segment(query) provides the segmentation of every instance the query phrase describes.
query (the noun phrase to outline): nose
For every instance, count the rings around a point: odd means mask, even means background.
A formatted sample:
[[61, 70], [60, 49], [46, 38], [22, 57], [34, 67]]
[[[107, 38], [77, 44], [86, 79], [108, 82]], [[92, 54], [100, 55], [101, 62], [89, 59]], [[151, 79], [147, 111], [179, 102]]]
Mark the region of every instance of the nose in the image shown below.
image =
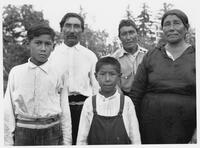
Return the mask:
[[106, 74], [106, 81], [109, 81], [110, 79], [110, 74]]
[[42, 44], [41, 47], [41, 51], [46, 51], [46, 47], [45, 44]]
[[169, 30], [174, 30], [174, 25], [172, 23], [169, 27]]
[[127, 32], [126, 38], [129, 40], [131, 37], [132, 36], [128, 33]]
[[75, 30], [73, 25], [72, 25], [69, 30], [70, 32], [74, 32]]

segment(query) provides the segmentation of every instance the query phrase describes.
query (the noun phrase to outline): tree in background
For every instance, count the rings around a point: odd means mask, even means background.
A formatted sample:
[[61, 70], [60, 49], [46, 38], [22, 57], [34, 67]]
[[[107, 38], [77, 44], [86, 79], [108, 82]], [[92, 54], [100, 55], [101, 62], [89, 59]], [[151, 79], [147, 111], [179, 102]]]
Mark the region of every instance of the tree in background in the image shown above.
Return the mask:
[[3, 62], [4, 90], [5, 90], [7, 82], [8, 76], [8, 74], [13, 66], [21, 64], [27, 62], [27, 61], [29, 57], [29, 50], [26, 45], [26, 34], [27, 30], [31, 25], [40, 23], [49, 24], [48, 20], [43, 19], [43, 13], [40, 11], [36, 11], [34, 10], [32, 5], [25, 5], [17, 7], [13, 5], [8, 5], [4, 7], [3, 8]]
[[153, 34], [155, 34], [151, 31], [151, 27], [153, 23], [153, 22], [150, 18], [151, 14], [150, 16], [150, 11], [148, 5], [144, 3], [143, 4], [141, 13], [137, 16], [138, 23], [139, 33], [141, 36], [142, 37], [149, 37]]
[[125, 12], [126, 10], [126, 16], [124, 16], [128, 19], [130, 19], [134, 21], [135, 23], [136, 20], [134, 16], [133, 17], [133, 12], [130, 7], [130, 4], [129, 4], [126, 9]]
[[82, 6], [80, 6], [80, 11], [79, 13], [83, 18], [85, 22], [85, 29], [83, 35], [82, 33], [80, 44], [88, 48], [96, 54], [98, 58], [107, 54], [109, 54], [109, 47], [112, 45], [107, 45], [107, 42], [108, 34], [105, 30], [101, 31], [100, 30], [96, 31], [92, 29], [89, 26], [86, 22], [87, 13], [83, 10]]
[[165, 39], [164, 38], [163, 33], [161, 29], [161, 24], [160, 26], [162, 17], [164, 14], [165, 13], [173, 8], [173, 4], [169, 3], [163, 3], [163, 8], [160, 9], [158, 13], [157, 20], [155, 23], [156, 23], [157, 29], [157, 38], [158, 36], [157, 46], [161, 46], [166, 43]]

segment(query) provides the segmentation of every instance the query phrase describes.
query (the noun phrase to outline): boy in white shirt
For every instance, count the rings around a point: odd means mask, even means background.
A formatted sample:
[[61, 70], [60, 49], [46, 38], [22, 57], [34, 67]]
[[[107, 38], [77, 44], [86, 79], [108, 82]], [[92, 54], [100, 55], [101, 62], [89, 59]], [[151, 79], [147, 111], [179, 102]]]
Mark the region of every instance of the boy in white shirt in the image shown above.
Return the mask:
[[97, 80], [101, 88], [100, 89], [98, 94], [92, 97], [87, 98], [84, 104], [83, 109], [81, 115], [78, 134], [77, 143], [78, 145], [82, 145], [109, 144], [141, 144], [138, 122], [136, 115], [134, 106], [131, 100], [128, 96], [125, 96], [117, 91], [116, 86], [120, 79], [121, 73], [120, 63], [116, 59], [112, 57], [104, 57], [99, 60], [96, 65], [95, 74]]
[[17, 146], [32, 145], [59, 145], [64, 144], [71, 145], [71, 120], [68, 99], [68, 93], [67, 89], [65, 89], [67, 77], [63, 75], [64, 76], [59, 76], [56, 72], [51, 66], [48, 60], [50, 54], [53, 49], [55, 33], [51, 28], [45, 25], [38, 25], [30, 28], [27, 33], [27, 37], [29, 42], [30, 53], [31, 57], [29, 59], [27, 63], [16, 66], [11, 69], [9, 76], [9, 78], [4, 100], [4, 141], [5, 145], [13, 145]]

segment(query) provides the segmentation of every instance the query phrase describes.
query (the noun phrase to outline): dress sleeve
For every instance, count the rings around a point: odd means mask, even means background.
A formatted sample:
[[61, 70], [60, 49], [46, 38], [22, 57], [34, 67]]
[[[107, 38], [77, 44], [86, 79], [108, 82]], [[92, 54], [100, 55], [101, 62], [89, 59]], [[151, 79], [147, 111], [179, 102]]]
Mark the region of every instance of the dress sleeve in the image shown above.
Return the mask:
[[87, 139], [89, 132], [91, 124], [91, 123], [93, 116], [92, 112], [91, 111], [90, 112], [92, 103], [90, 101], [93, 99], [89, 98], [88, 97], [84, 103], [80, 118], [78, 133], [77, 140], [77, 145], [87, 145], [88, 143], [87, 144]]
[[132, 85], [131, 90], [128, 94], [128, 96], [130, 96], [135, 106], [137, 106], [138, 103], [141, 99], [145, 93], [146, 89], [147, 89], [148, 77], [148, 52], [144, 57], [141, 63], [142, 64], [139, 64], [136, 74], [134, 78], [133, 84]]
[[7, 87], [4, 98], [4, 144], [7, 145], [13, 145], [14, 143], [13, 136], [14, 138], [15, 124], [16, 124], [14, 111], [14, 107], [12, 99], [14, 86], [13, 73], [12, 69], [11, 72], [10, 71]]

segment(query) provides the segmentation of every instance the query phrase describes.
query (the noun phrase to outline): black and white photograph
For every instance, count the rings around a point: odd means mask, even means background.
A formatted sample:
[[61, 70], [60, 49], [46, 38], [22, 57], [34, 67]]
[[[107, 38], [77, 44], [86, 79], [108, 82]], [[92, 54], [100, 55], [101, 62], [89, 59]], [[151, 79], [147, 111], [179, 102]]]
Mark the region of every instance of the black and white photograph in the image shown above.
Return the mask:
[[198, 113], [199, 107], [198, 102], [199, 90], [199, 52], [198, 29], [200, 24], [198, 20], [198, 3], [194, 0], [71, 0], [8, 0], [0, 2], [2, 18], [0, 23], [2, 27], [0, 38], [2, 42], [0, 47], [2, 50], [0, 55], [2, 60], [0, 64], [1, 74], [1, 116], [0, 132], [1, 146], [54, 146], [81, 147], [86, 146], [97, 147], [143, 147], [147, 146], [172, 147], [195, 147], [199, 145]]

